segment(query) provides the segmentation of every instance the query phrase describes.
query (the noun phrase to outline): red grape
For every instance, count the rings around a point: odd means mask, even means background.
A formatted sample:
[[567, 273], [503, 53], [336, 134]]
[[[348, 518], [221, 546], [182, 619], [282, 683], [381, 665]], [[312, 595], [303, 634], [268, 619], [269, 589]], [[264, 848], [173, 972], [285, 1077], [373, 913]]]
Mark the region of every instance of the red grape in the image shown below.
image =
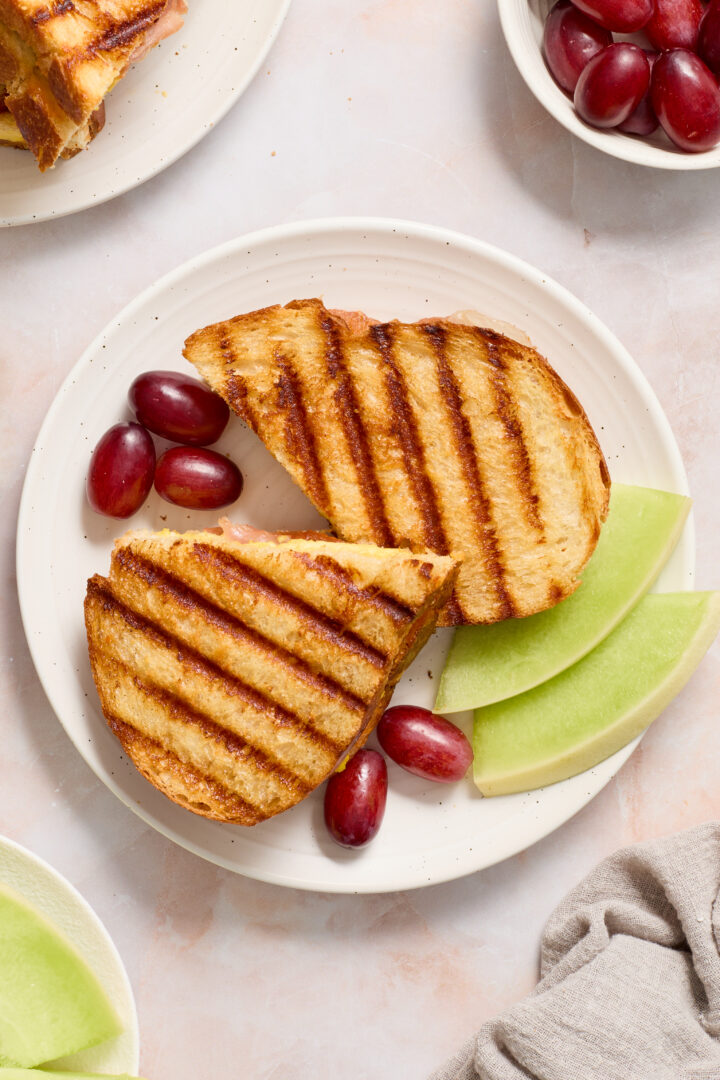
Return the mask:
[[159, 495], [167, 501], [187, 508], [200, 509], [216, 509], [234, 502], [240, 495], [243, 485], [243, 478], [237, 466], [215, 451], [192, 447], [175, 447], [166, 451], [158, 461], [155, 472], [155, 487]]
[[347, 847], [360, 847], [372, 840], [379, 829], [384, 815], [387, 792], [387, 767], [381, 754], [376, 751], [361, 749], [353, 757], [342, 771], [334, 773], [327, 783], [324, 802], [324, 817], [329, 832], [338, 843]]
[[653, 12], [653, 0], [572, 0], [577, 7], [592, 18], [601, 26], [609, 30], [624, 33], [632, 33], [638, 31], [647, 24]]
[[698, 38], [698, 33], [704, 10], [700, 0], [655, 0], [655, 9], [644, 29], [649, 41], [657, 50], [662, 51], [679, 48], [695, 49]]
[[579, 115], [588, 123], [601, 128], [615, 127], [627, 120], [637, 107], [648, 88], [650, 77], [650, 66], [644, 51], [634, 44], [624, 42], [611, 45], [590, 60], [580, 75], [575, 91], [574, 102]]
[[572, 94], [580, 74], [588, 61], [602, 49], [612, 43], [612, 35], [579, 10], [568, 0], [559, 0], [549, 12], [544, 28], [543, 49], [546, 61], [555, 80], [563, 90]]
[[392, 760], [406, 770], [425, 779], [445, 783], [458, 781], [463, 778], [473, 758], [472, 748], [466, 736], [453, 724], [443, 717], [435, 715], [426, 709], [412, 706], [394, 706], [384, 712], [377, 729], [378, 738], [383, 749]]
[[[651, 89], [648, 85], [648, 89], [632, 114], [622, 123], [618, 126], [618, 130], [629, 134], [650, 135], [657, 129], [659, 122], [652, 106], [651, 97]], [[645, 50], [651, 73], [659, 54]]]
[[189, 376], [171, 371], [148, 371], [135, 378], [129, 390], [129, 402], [140, 423], [162, 437], [182, 444], [203, 446], [215, 442], [223, 432], [229, 417], [229, 409], [224, 401], [200, 381]]
[[713, 0], [707, 8], [701, 24], [698, 41], [698, 53], [706, 64], [716, 75], [720, 74], [720, 2]]
[[703, 151], [715, 146], [720, 140], [720, 90], [713, 75], [700, 58], [687, 50], [679, 49], [662, 54], [654, 66], [651, 93], [653, 107], [665, 132], [681, 149], [689, 151]]
[[146, 429], [137, 423], [117, 423], [103, 435], [92, 454], [86, 484], [87, 497], [91, 506], [96, 512], [117, 518], [127, 518], [139, 509], [151, 489], [156, 456], [153, 441]]

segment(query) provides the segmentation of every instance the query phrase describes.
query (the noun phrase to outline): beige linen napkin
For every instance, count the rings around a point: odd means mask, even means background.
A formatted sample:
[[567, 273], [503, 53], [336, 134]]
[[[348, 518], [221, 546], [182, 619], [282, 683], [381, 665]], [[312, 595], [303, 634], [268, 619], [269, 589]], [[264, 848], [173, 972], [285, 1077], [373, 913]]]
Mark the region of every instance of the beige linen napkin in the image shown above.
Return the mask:
[[604, 861], [562, 901], [547, 924], [541, 943], [541, 980], [531, 996], [486, 1025], [432, 1080], [720, 1080], [720, 823], [708, 823], [681, 834], [623, 849]]

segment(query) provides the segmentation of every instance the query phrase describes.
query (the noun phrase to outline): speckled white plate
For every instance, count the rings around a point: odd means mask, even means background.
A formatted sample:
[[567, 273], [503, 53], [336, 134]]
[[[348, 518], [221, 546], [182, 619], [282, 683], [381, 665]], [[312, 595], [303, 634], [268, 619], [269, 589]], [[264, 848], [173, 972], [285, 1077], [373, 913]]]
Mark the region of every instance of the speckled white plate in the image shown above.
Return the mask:
[[244, 91], [267, 54], [289, 7], [290, 0], [189, 0], [184, 28], [161, 43], [126, 75], [106, 99], [106, 127], [84, 152], [41, 175], [30, 153], [0, 146], [0, 226], [19, 225], [66, 215], [104, 202], [145, 182], [181, 157], [215, 126]]
[[20, 895], [66, 936], [98, 978], [117, 1013], [124, 1030], [119, 1036], [93, 1048], [53, 1062], [53, 1068], [105, 1074], [137, 1073], [139, 1065], [139, 1040], [135, 1004], [130, 984], [120, 956], [102, 923], [88, 904], [72, 885], [55, 870], [36, 855], [7, 838], [0, 837], [0, 882]]
[[[294, 809], [249, 830], [198, 818], [165, 799], [129, 765], [101, 716], [87, 658], [82, 609], [86, 579], [95, 572], [106, 572], [113, 540], [126, 526], [90, 512], [83, 493], [90, 451], [106, 428], [127, 416], [126, 395], [131, 379], [144, 370], [160, 367], [190, 370], [180, 353], [186, 335], [205, 324], [266, 304], [319, 295], [331, 306], [408, 319], [471, 308], [509, 322], [526, 332], [585, 404], [616, 480], [686, 492], [686, 479], [676, 443], [652, 390], [623, 347], [578, 300], [532, 267], [477, 240], [423, 225], [377, 220], [345, 219], [293, 224], [243, 237], [187, 263], [145, 292], [119, 315], [90, 347], [63, 384], [41, 430], [28, 468], [18, 527], [18, 581], [24, 623], [33, 658], [47, 694], [72, 741], [100, 778], [130, 807], [173, 840], [220, 865], [263, 880], [316, 890], [375, 892], [416, 887], [460, 876], [506, 858], [547, 834], [585, 805], [629, 757], [630, 747], [585, 774], [537, 792], [483, 800], [469, 781], [449, 787], [427, 784], [391, 765], [389, 798], [383, 827], [372, 844], [357, 853], [338, 848], [327, 836], [322, 820], [322, 795], [319, 791]], [[245, 490], [230, 515], [266, 528], [308, 528], [321, 519], [256, 437], [234, 418], [217, 446], [238, 462], [246, 476]], [[394, 700], [431, 706], [452, 631], [436, 633], [399, 685]], [[131, 522], [139, 527], [199, 528], [214, 521], [214, 514], [179, 510], [153, 496]], [[690, 589], [695, 554], [690, 524], [659, 583], [664, 589]]]

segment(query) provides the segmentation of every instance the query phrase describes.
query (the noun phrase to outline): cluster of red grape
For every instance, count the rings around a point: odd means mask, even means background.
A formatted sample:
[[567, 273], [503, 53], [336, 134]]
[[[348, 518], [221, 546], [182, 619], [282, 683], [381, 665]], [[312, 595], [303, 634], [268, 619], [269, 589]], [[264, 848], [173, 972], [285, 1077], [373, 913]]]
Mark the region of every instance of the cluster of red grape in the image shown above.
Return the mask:
[[[720, 91], [716, 77], [720, 74], [720, 0], [712, 0], [706, 7], [701, 0], [559, 0], [550, 11], [545, 24], [543, 46], [546, 62], [557, 83], [573, 100], [578, 114], [590, 125], [638, 135], [652, 135], [659, 123], [672, 142], [685, 151], [706, 151], [720, 142]], [[648, 48], [631, 41], [614, 41], [612, 32], [627, 35], [642, 31]]]
[[[88, 500], [94, 511], [116, 518], [128, 518], [140, 508], [153, 486], [162, 498], [179, 506], [196, 509], [216, 509], [234, 502], [242, 491], [243, 479], [238, 467], [219, 453], [205, 448], [220, 437], [228, 421], [229, 411], [225, 402], [198, 380], [170, 371], [149, 371], [135, 379], [129, 390], [129, 403], [138, 421], [115, 424], [103, 435], [92, 454], [86, 486]], [[168, 449], [157, 459], [151, 432], [181, 445]]]
[[[455, 725], [423, 708], [411, 706], [394, 706], [385, 711], [377, 727], [378, 739], [383, 750], [398, 765], [423, 779], [443, 783], [453, 783], [463, 778], [473, 758], [472, 748], [466, 737]], [[378, 751], [360, 749], [343, 769], [333, 774], [326, 787], [324, 807], [325, 821], [331, 835], [340, 844], [347, 847], [361, 847], [376, 835], [384, 815], [388, 782], [387, 768], [383, 757]]]

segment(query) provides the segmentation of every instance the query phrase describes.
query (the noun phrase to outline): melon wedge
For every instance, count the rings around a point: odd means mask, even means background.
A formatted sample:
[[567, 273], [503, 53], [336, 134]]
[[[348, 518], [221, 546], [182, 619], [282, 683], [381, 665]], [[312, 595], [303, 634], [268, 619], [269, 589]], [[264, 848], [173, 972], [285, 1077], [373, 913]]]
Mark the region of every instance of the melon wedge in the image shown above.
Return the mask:
[[119, 1022], [99, 982], [67, 939], [20, 897], [8, 889], [0, 888], [0, 1065], [30, 1067], [88, 1048], [120, 1033]]
[[0, 1068], [0, 1080], [141, 1080], [125, 1074], [118, 1075], [100, 1074], [94, 1074], [63, 1071], [48, 1071], [36, 1069], [28, 1069], [12, 1067]]
[[523, 619], [512, 619], [488, 626], [462, 627], [456, 632], [441, 679], [434, 711], [445, 713], [475, 708], [519, 694], [545, 681], [579, 660], [612, 631], [654, 582], [677, 543], [692, 503], [688, 497], [658, 490], [612, 484], [609, 513], [596, 548], [583, 573], [582, 583], [570, 597], [551, 609]]
[[474, 725], [474, 779], [482, 794], [490, 796], [526, 791], [558, 782], [596, 765], [639, 735], [661, 712], [686, 683], [720, 630], [720, 593], [651, 594], [645, 597], [611, 635], [579, 662], [552, 679], [520, 695], [476, 710]]

